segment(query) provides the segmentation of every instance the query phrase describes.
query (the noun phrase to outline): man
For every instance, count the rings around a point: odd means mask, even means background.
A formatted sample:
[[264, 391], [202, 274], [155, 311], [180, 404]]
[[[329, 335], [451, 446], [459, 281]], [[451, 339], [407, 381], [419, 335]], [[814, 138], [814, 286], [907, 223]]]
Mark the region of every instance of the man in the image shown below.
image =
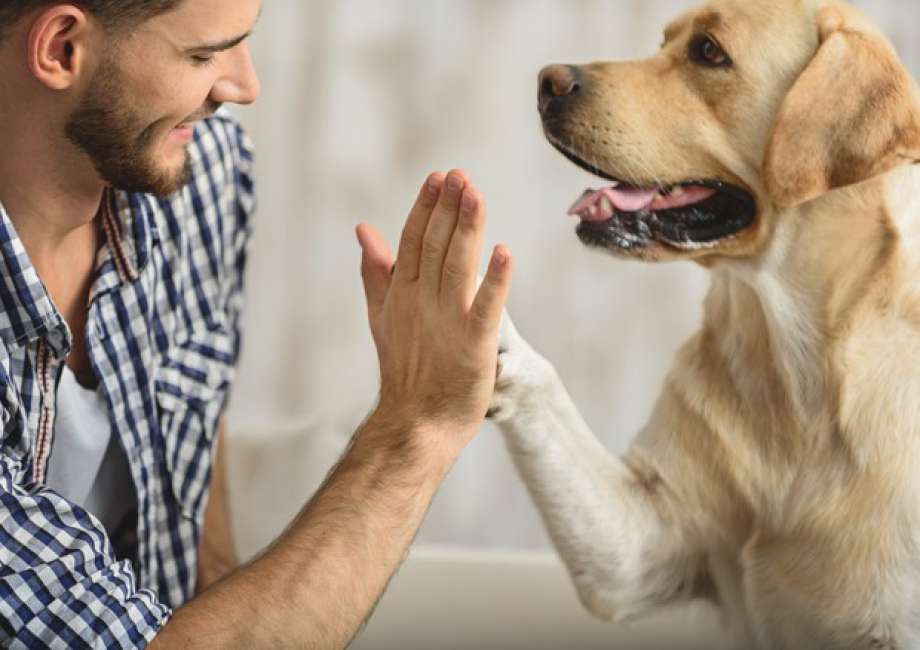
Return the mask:
[[0, 7], [0, 416], [0, 644], [13, 647], [199, 647], [344, 647], [365, 619], [403, 557], [439, 483], [478, 428], [494, 389], [497, 332], [512, 273], [510, 254], [499, 246], [480, 289], [475, 278], [485, 222], [482, 198], [460, 171], [428, 178], [406, 222], [396, 266], [382, 238], [366, 224], [358, 228], [369, 317], [381, 368], [380, 401], [325, 484], [281, 537], [254, 562], [228, 573], [234, 563], [215, 439], [238, 353], [242, 272], [253, 204], [251, 147], [237, 125], [218, 107], [255, 101], [259, 90], [246, 42], [261, 9], [261, 0], [4, 0]]

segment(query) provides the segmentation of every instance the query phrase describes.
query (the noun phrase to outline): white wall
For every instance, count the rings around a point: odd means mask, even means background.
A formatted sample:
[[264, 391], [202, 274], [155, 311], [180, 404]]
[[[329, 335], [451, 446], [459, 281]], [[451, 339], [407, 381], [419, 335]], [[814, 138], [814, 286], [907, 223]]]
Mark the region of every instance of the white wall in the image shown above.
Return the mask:
[[[662, 24], [695, 1], [671, 0], [268, 0], [252, 43], [265, 92], [256, 106], [238, 111], [258, 145], [261, 206], [250, 270], [246, 349], [231, 411], [231, 427], [238, 435], [272, 431], [282, 423], [309, 421], [343, 442], [375, 400], [377, 365], [366, 325], [353, 228], [361, 219], [372, 222], [395, 242], [408, 207], [427, 171], [457, 166], [468, 170], [491, 204], [487, 242], [506, 242], [517, 257], [517, 275], [510, 307], [521, 332], [556, 365], [599, 437], [614, 451], [622, 450], [647, 416], [675, 349], [697, 326], [707, 278], [693, 265], [653, 267], [617, 261], [588, 252], [576, 240], [566, 209], [584, 188], [598, 182], [569, 164], [543, 141], [536, 109], [536, 74], [547, 63], [647, 56], [658, 47]], [[420, 537], [421, 542], [538, 549], [548, 544], [537, 517], [508, 460], [496, 430], [488, 423], [440, 492]], [[916, 71], [920, 4], [914, 0], [866, 0], [858, 4], [883, 23]]]

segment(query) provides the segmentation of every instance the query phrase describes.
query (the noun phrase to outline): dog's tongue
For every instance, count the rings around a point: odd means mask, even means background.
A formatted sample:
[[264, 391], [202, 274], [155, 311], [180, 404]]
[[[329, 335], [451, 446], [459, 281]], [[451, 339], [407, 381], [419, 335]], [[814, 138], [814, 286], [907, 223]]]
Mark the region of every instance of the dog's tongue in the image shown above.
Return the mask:
[[624, 212], [637, 212], [649, 206], [653, 201], [657, 193], [655, 189], [625, 188], [618, 188], [610, 187], [595, 191], [588, 190], [570, 210], [571, 215], [580, 215], [587, 210], [602, 203], [603, 198], [607, 198], [615, 209]]
[[569, 214], [587, 221], [605, 221], [613, 217], [616, 212], [631, 212], [675, 209], [703, 201], [715, 194], [715, 190], [701, 186], [682, 186], [667, 196], [660, 195], [657, 189], [609, 187], [599, 190], [589, 190], [569, 209]]

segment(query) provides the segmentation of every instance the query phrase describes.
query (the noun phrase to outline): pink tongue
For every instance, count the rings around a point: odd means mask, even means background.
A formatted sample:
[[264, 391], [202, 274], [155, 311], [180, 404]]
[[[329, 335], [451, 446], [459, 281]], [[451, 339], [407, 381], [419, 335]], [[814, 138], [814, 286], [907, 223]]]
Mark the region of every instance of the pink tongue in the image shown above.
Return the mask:
[[610, 200], [617, 210], [625, 212], [635, 212], [643, 209], [649, 206], [653, 201], [657, 190], [630, 189], [608, 188], [602, 191]]
[[625, 212], [637, 212], [643, 210], [664, 210], [677, 208], [701, 202], [715, 194], [715, 190], [700, 186], [686, 186], [680, 195], [659, 196], [657, 189], [623, 188], [606, 188], [594, 191], [588, 190], [569, 210], [570, 215], [578, 216], [584, 220], [595, 221], [607, 220], [614, 216], [610, 209], [605, 207], [603, 200], [605, 196], [616, 211]]
[[606, 196], [617, 210], [625, 212], [636, 212], [650, 205], [656, 194], [656, 190], [628, 189], [607, 188], [597, 191], [588, 191], [570, 210], [570, 214], [578, 215], [598, 204]]

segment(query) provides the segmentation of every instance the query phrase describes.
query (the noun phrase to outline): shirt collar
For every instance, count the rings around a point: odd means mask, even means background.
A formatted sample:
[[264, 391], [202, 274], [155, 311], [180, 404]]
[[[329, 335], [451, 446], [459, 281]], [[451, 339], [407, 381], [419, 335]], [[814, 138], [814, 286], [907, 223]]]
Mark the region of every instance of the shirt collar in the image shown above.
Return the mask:
[[[72, 341], [69, 329], [38, 275], [4, 206], [0, 202], [0, 338], [8, 348], [24, 346], [40, 338], [45, 339], [56, 358], [61, 358], [69, 352]], [[104, 194], [100, 212], [104, 242], [97, 257], [96, 274], [90, 298], [91, 302], [102, 293], [137, 280], [149, 264], [152, 248], [160, 240], [154, 216], [156, 212], [156, 199], [148, 195], [118, 191], [108, 189]]]
[[91, 302], [99, 295], [122, 285], [136, 282], [149, 264], [152, 248], [161, 241], [155, 218], [158, 208], [156, 199], [149, 195], [110, 189], [105, 192], [100, 209], [100, 216], [104, 243], [100, 250], [96, 271], [97, 276], [92, 289], [90, 298]]
[[56, 355], [61, 354], [70, 347], [68, 327], [55, 307], [28, 255], [4, 207], [0, 203], [0, 307], [0, 337], [8, 348], [23, 346], [39, 338], [45, 338]]
[[157, 225], [156, 215], [161, 211], [160, 205], [161, 201], [150, 194], [130, 193], [114, 189], [110, 194], [114, 211], [121, 229], [119, 240], [138, 274], [143, 273], [149, 262], [152, 250], [160, 240], [160, 234]]

